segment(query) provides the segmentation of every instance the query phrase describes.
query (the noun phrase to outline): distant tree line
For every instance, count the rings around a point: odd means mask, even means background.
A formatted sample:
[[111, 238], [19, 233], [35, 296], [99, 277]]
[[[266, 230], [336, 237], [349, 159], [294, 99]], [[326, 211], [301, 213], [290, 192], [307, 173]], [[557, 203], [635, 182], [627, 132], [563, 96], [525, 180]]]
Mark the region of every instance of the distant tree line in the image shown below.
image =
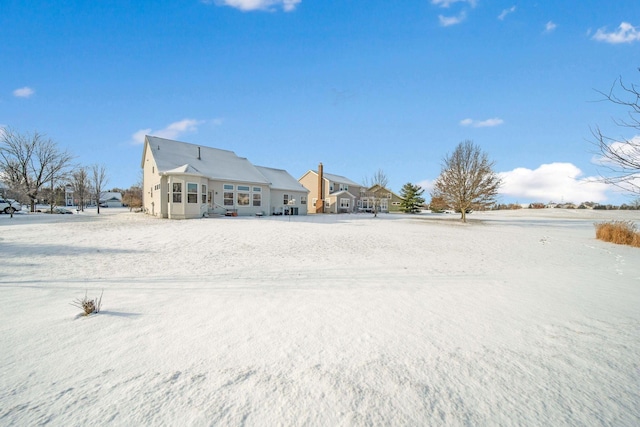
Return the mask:
[[[23, 202], [28, 202], [31, 212], [35, 212], [37, 203], [46, 203], [53, 212], [55, 206], [65, 205], [66, 188], [71, 186], [78, 209], [83, 209], [90, 200], [95, 200], [99, 211], [99, 201], [108, 181], [107, 169], [102, 165], [96, 164], [87, 167], [73, 163], [73, 155], [60, 148], [56, 142], [39, 132], [23, 133], [7, 127], [0, 129], [0, 180], [7, 186], [5, 197], [11, 197]], [[122, 192], [123, 202], [132, 208], [140, 208], [142, 204], [142, 184], [137, 184]]]

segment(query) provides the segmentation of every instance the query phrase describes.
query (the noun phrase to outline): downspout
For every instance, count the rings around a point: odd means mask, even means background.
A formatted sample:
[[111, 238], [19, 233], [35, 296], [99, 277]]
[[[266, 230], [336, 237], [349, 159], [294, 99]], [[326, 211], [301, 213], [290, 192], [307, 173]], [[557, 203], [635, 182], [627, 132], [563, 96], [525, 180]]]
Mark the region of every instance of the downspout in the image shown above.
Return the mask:
[[316, 204], [316, 213], [324, 213], [324, 187], [323, 168], [323, 164], [319, 162], [318, 171], [318, 198]]

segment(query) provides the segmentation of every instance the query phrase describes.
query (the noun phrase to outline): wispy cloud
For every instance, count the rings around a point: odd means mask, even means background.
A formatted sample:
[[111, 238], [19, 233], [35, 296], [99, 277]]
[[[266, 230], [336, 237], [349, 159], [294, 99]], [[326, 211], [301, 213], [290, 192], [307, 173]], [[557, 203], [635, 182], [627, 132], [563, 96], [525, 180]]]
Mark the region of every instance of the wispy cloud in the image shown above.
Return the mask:
[[515, 12], [516, 11], [516, 7], [515, 5], [510, 8], [506, 9], [504, 9], [498, 17], [499, 20], [504, 20], [507, 16], [508, 15]]
[[597, 30], [593, 37], [594, 40], [612, 44], [629, 43], [640, 41], [640, 30], [627, 22], [622, 22], [616, 32], [606, 32], [604, 27]]
[[24, 87], [22, 88], [18, 88], [13, 91], [13, 95], [16, 97], [23, 98], [28, 98], [32, 96], [35, 92], [32, 88], [28, 87]]
[[545, 25], [545, 33], [550, 33], [554, 31], [557, 27], [557, 26], [558, 25], [551, 21], [548, 21]]
[[[132, 139], [135, 144], [142, 144], [146, 135], [151, 135], [169, 139], [175, 139], [186, 133], [192, 133], [197, 131], [199, 126], [206, 122], [202, 120], [190, 119], [185, 119], [170, 124], [163, 129], [157, 130], [155, 131], [150, 128], [141, 129], [137, 131], [132, 135]], [[214, 125], [219, 124], [214, 121]], [[220, 120], [219, 118], [214, 120]]]
[[460, 125], [467, 127], [473, 127], [477, 128], [488, 127], [493, 127], [501, 125], [504, 123], [504, 120], [499, 118], [493, 118], [485, 120], [476, 120], [469, 118], [467, 118], [460, 121]]
[[[636, 158], [640, 158], [640, 135], [636, 135], [629, 139], [624, 141], [615, 141], [608, 144], [610, 151], [621, 157], [631, 159]], [[612, 169], [617, 169], [619, 165], [608, 158], [603, 156], [595, 156], [590, 160], [595, 164], [601, 166], [605, 166]]]
[[602, 182], [597, 177], [583, 177], [582, 171], [571, 163], [553, 163], [540, 165], [537, 169], [517, 168], [511, 171], [498, 173], [503, 181], [499, 193], [516, 199], [543, 202], [553, 201], [558, 202], [564, 201], [578, 203], [586, 201], [601, 202], [607, 200], [607, 191], [612, 191], [612, 187]]
[[229, 6], [244, 11], [253, 11], [257, 10], [272, 11], [279, 7], [281, 7], [286, 13], [295, 10], [296, 6], [301, 3], [302, 0], [200, 0], [205, 4], [213, 4], [221, 6]]
[[475, 7], [477, 4], [477, 0], [431, 0], [432, 4], [440, 7], [447, 8], [451, 6], [451, 5], [459, 2], [461, 3], [465, 3], [471, 6], [471, 7]]
[[448, 17], [441, 15], [438, 16], [439, 20], [441, 26], [446, 27], [459, 24], [464, 21], [466, 17], [466, 13], [463, 11], [457, 16]]

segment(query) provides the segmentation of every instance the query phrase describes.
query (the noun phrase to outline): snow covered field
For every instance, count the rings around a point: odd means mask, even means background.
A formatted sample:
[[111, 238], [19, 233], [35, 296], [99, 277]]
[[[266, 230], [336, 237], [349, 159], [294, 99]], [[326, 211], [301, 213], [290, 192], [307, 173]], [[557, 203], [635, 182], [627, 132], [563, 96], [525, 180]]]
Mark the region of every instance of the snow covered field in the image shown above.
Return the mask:
[[[358, 215], [250, 218], [215, 218], [181, 221], [160, 220], [118, 209], [103, 209], [102, 214], [58, 215], [32, 214], [0, 215], [0, 425], [302, 425], [325, 426], [360, 425], [599, 425], [632, 426], [640, 424], [640, 249], [596, 241], [593, 222], [612, 219], [640, 220], [638, 212], [555, 210], [473, 213], [465, 226], [455, 215], [383, 216]], [[102, 312], [85, 318], [70, 303], [77, 298], [98, 296], [104, 288]]]

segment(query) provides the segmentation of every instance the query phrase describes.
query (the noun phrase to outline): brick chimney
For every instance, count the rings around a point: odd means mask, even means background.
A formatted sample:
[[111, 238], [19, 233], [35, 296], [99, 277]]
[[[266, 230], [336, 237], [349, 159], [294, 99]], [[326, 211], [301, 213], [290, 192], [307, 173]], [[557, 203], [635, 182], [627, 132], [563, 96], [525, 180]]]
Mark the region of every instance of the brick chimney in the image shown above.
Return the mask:
[[323, 168], [323, 164], [319, 162], [318, 171], [318, 194], [316, 204], [316, 213], [324, 213], [324, 183]]

